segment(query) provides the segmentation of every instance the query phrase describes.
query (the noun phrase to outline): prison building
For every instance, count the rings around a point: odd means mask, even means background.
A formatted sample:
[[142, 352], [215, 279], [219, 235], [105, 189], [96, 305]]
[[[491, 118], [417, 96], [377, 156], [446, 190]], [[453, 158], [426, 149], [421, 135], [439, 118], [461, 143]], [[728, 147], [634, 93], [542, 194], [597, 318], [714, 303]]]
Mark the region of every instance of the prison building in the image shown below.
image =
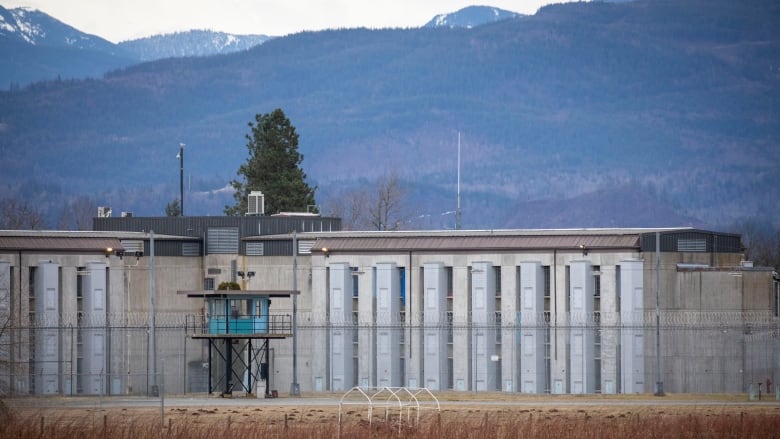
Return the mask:
[[[469, 392], [496, 391], [538, 394], [653, 393], [660, 382], [667, 392], [746, 392], [759, 382], [778, 382], [780, 288], [775, 270], [744, 262], [740, 235], [687, 228], [361, 232], [338, 231], [340, 220], [306, 215], [273, 217], [96, 218], [94, 232], [0, 231], [0, 313], [5, 329], [0, 336], [0, 391], [16, 394], [148, 394], [162, 382], [167, 392], [196, 393], [229, 389], [209, 381], [228, 376], [232, 383], [251, 387], [261, 377], [266, 390], [282, 390], [298, 383], [302, 392], [346, 391], [356, 385], [367, 388], [403, 386]], [[194, 330], [220, 321], [214, 304], [225, 284], [238, 285], [242, 292], [295, 291], [300, 293], [266, 297], [276, 313], [298, 322], [263, 348], [262, 360], [249, 364], [245, 353], [232, 353], [231, 366], [209, 358], [219, 337], [193, 337]], [[227, 375], [242, 360], [248, 367]], [[198, 292], [200, 301], [178, 291]]]

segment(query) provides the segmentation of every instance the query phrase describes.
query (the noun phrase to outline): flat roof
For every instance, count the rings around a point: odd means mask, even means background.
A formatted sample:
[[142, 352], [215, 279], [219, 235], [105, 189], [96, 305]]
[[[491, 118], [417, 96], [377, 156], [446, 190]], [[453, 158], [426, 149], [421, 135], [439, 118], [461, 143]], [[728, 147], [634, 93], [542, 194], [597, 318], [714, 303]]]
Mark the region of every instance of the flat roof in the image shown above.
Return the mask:
[[589, 235], [573, 234], [571, 235], [494, 235], [462, 236], [409, 236], [319, 237], [310, 251], [315, 252], [347, 251], [354, 252], [387, 251], [470, 251], [489, 250], [493, 251], [508, 250], [536, 250], [559, 249], [584, 250], [640, 250], [640, 238], [639, 234], [617, 235], [603, 234]]
[[235, 298], [240, 297], [255, 297], [259, 296], [268, 297], [288, 297], [300, 294], [300, 292], [295, 290], [197, 290], [195, 291], [178, 291], [177, 294], [187, 295], [187, 297], [216, 298], [226, 298], [231, 297]]
[[[429, 237], [449, 237], [453, 238], [499, 236], [587, 236], [610, 235], [639, 235], [648, 233], [692, 231], [697, 230], [691, 227], [671, 227], [667, 228], [580, 228], [558, 229], [506, 229], [472, 230], [415, 230], [393, 231], [345, 231], [323, 232], [299, 232], [295, 234], [298, 239], [307, 240], [322, 238], [393, 238], [412, 237], [416, 238]], [[274, 240], [291, 239], [293, 234], [286, 234], [272, 235], [258, 235], [242, 238], [246, 240]]]
[[0, 236], [0, 250], [25, 251], [56, 251], [79, 252], [96, 252], [105, 253], [110, 247], [113, 251], [118, 250], [124, 250], [119, 239], [112, 237], [87, 237], [59, 236]]

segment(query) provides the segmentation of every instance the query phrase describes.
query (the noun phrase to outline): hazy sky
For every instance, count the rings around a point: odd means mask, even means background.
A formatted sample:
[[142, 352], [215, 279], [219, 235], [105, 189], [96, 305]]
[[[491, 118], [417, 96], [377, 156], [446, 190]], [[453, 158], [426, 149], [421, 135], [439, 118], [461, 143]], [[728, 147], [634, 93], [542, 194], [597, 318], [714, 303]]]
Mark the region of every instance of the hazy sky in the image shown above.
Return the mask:
[[566, 0], [358, 0], [104, 0], [0, 0], [0, 5], [7, 8], [25, 6], [38, 9], [84, 32], [96, 35], [115, 42], [163, 33], [195, 29], [207, 29], [239, 34], [261, 34], [280, 36], [305, 30], [362, 27], [376, 28], [391, 27], [417, 27], [423, 25], [437, 14], [455, 11], [465, 6], [484, 4], [520, 13], [533, 14], [542, 5]]

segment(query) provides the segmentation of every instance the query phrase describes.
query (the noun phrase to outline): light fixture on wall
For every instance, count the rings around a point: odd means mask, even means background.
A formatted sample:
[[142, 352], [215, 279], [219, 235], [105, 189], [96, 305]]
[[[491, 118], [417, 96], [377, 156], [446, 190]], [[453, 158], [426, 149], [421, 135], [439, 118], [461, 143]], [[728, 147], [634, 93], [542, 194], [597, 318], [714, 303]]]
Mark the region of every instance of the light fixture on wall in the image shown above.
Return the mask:
[[580, 244], [579, 247], [582, 252], [583, 257], [588, 255], [588, 251], [587, 247], [583, 244]]
[[237, 271], [237, 275], [243, 279], [245, 278], [250, 279], [255, 276], [256, 273], [253, 271], [246, 271], [248, 272], [241, 271]]
[[321, 250], [324, 255], [326, 258], [329, 257], [329, 249], [326, 247], [322, 247]]

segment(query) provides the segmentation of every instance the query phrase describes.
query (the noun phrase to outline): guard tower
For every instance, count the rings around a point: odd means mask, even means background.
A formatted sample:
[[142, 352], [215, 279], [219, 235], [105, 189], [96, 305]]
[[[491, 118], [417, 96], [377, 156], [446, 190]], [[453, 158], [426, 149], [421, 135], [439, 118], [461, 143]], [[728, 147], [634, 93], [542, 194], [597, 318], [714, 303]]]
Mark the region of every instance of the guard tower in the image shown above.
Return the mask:
[[221, 396], [232, 395], [234, 391], [243, 391], [250, 395], [256, 386], [258, 395], [262, 392], [266, 398], [272, 396], [268, 383], [269, 364], [271, 360], [269, 344], [270, 340], [292, 337], [291, 314], [270, 314], [271, 298], [288, 297], [298, 293], [293, 291], [210, 290], [206, 291], [179, 291], [189, 297], [205, 299], [205, 314], [199, 322], [194, 322], [192, 339], [204, 339], [208, 341], [208, 362], [209, 366], [208, 383], [209, 395], [216, 389], [222, 388]]

